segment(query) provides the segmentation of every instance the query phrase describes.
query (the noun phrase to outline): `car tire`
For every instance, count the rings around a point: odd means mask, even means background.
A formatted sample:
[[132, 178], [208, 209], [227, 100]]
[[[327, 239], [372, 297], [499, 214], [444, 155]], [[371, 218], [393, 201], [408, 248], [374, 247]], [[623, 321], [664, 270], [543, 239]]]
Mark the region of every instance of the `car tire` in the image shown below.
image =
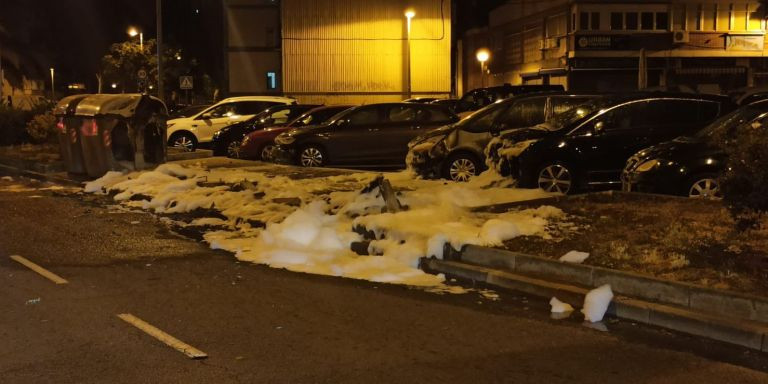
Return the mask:
[[327, 162], [326, 154], [324, 150], [318, 146], [314, 145], [309, 145], [302, 148], [299, 152], [297, 158], [299, 165], [303, 167], [320, 167], [324, 166]]
[[272, 161], [271, 152], [275, 149], [275, 145], [272, 143], [267, 143], [260, 149], [259, 154], [259, 159], [263, 161]]
[[688, 187], [686, 192], [688, 197], [693, 198], [714, 199], [718, 199], [722, 198], [720, 184], [715, 175], [707, 174], [703, 174], [691, 178], [687, 184]]
[[178, 132], [171, 135], [168, 145], [171, 147], [178, 148], [182, 149], [187, 152], [192, 152], [196, 150], [198, 142], [195, 136], [190, 133], [186, 132]]
[[577, 191], [576, 176], [573, 168], [566, 164], [561, 162], [550, 162], [540, 166], [536, 174], [535, 185], [542, 190], [549, 192], [555, 192], [565, 194], [573, 194]]
[[443, 171], [443, 178], [458, 182], [464, 182], [468, 181], [473, 177], [478, 175], [482, 170], [481, 162], [474, 155], [467, 153], [457, 153], [448, 157], [444, 164]]
[[242, 157], [241, 156], [240, 147], [242, 142], [239, 140], [232, 140], [227, 143], [225, 148], [226, 154], [227, 157], [232, 158], [238, 159]]

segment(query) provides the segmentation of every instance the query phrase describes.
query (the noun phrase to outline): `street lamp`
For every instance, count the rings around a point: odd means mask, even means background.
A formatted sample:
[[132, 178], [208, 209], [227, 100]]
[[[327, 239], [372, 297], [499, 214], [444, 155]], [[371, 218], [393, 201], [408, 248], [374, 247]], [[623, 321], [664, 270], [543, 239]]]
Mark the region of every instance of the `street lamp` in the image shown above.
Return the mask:
[[407, 97], [411, 98], [412, 94], [411, 75], [411, 22], [415, 15], [415, 11], [412, 8], [406, 9], [405, 14], [404, 14], [407, 20], [407, 76]]
[[51, 82], [51, 100], [55, 100], [55, 91], [54, 72], [54, 68], [52, 67], [50, 68]]
[[476, 57], [479, 62], [480, 62], [481, 76], [481, 86], [484, 87], [485, 85], [485, 80], [484, 82], [485, 74], [485, 64], [488, 60], [490, 57], [490, 53], [488, 49], [482, 48], [483, 49], [479, 49], [476, 53]]
[[130, 27], [127, 32], [130, 37], [136, 37], [138, 34], [140, 43], [140, 48], [143, 53], [143, 32], [139, 31], [136, 27]]
[[111, 86], [112, 89], [116, 89], [117, 87], [117, 83], [112, 83]]

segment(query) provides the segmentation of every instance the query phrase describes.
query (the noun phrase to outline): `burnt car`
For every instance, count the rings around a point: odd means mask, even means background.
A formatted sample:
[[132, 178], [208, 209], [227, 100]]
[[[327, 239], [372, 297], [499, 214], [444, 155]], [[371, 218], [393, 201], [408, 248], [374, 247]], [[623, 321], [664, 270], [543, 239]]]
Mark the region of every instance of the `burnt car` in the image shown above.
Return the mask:
[[276, 137], [275, 160], [282, 163], [291, 163], [309, 167], [331, 165], [341, 165], [355, 167], [376, 168], [403, 167], [405, 157], [408, 151], [408, 142], [417, 136], [431, 129], [458, 121], [458, 117], [440, 106], [416, 103], [382, 103], [354, 107], [340, 113], [322, 125], [292, 129]]
[[262, 160], [271, 160], [273, 151], [275, 146], [274, 140], [278, 135], [291, 129], [322, 124], [340, 112], [352, 107], [352, 105], [333, 105], [331, 106], [323, 106], [312, 109], [306, 112], [284, 126], [275, 126], [252, 132], [245, 136], [240, 147], [240, 158]]
[[579, 105], [547, 122], [530, 128], [514, 130], [506, 134], [498, 141], [491, 141], [497, 147], [488, 149], [489, 155], [497, 170], [516, 178], [519, 186], [527, 188], [538, 187], [550, 192], [571, 193], [588, 189], [598, 189], [619, 186], [621, 182], [621, 173], [627, 160], [639, 150], [684, 135], [692, 135], [717, 118], [733, 110], [735, 106], [726, 96], [661, 93], [636, 93], [607, 96]]
[[694, 135], [681, 137], [639, 151], [628, 160], [622, 175], [622, 190], [678, 195], [696, 198], [720, 198], [719, 176], [726, 170], [727, 156], [723, 149], [723, 145], [728, 145], [727, 141], [735, 139], [740, 126], [747, 125], [768, 126], [768, 100], [763, 100], [748, 105], [722, 117]]
[[309, 110], [318, 107], [318, 105], [296, 105], [282, 105], [270, 107], [262, 112], [247, 120], [227, 126], [214, 133], [212, 141], [212, 148], [215, 156], [226, 156], [236, 158], [241, 157], [239, 152], [243, 138], [249, 133], [269, 127], [286, 125], [300, 115]]
[[492, 138], [492, 131], [496, 132], [529, 127], [546, 122], [555, 116], [576, 106], [599, 96], [583, 94], [549, 93], [535, 93], [514, 97], [494, 103], [450, 126], [442, 127], [418, 137], [409, 143], [408, 166], [421, 176], [427, 178], [441, 177], [455, 181], [466, 181], [475, 176], [485, 169], [485, 149]]
[[[464, 94], [460, 100], [460, 106], [464, 108], [468, 108], [467, 111], [477, 110], [481, 108], [501, 100], [511, 97], [531, 93], [543, 92], [566, 91], [562, 85], [515, 85], [506, 84], [499, 86], [486, 87], [474, 89]], [[457, 110], [456, 113], [465, 112], [465, 110]]]

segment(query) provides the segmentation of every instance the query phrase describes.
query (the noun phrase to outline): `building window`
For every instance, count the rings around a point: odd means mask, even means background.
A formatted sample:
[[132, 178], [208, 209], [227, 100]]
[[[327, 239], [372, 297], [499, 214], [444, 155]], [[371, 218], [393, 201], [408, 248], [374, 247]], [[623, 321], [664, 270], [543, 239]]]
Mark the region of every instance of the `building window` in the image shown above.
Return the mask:
[[591, 29], [594, 30], [599, 30], [600, 28], [600, 13], [598, 12], [592, 12], [591, 15]]
[[644, 30], [650, 30], [654, 29], [654, 14], [651, 12], [642, 12], [641, 15], [641, 29]]
[[276, 72], [269, 71], [271, 72], [267, 72], [266, 77], [267, 75], [267, 89], [270, 90], [276, 90], [277, 88], [277, 77]]
[[610, 19], [610, 26], [611, 30], [620, 30], [624, 29], [624, 14], [620, 12], [611, 12]]
[[588, 30], [589, 28], [589, 13], [585, 12], [580, 12], [579, 19], [579, 29], [582, 30]]
[[696, 19], [696, 30], [699, 31], [703, 30], [703, 7], [700, 3], [697, 8]]
[[626, 15], [626, 29], [629, 30], [637, 30], [638, 28], [638, 13], [636, 12], [627, 12]]
[[656, 29], [659, 30], [667, 30], [669, 27], [669, 16], [667, 12], [658, 12], [655, 14], [656, 18]]

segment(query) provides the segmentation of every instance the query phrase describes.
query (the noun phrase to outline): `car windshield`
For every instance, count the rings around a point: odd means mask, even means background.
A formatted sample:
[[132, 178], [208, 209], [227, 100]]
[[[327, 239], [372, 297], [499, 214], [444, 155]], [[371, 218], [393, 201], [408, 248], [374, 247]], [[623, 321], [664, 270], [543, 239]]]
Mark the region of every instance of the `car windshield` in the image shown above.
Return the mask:
[[458, 122], [452, 125], [460, 128], [466, 126], [471, 126], [475, 124], [477, 120], [481, 119], [488, 113], [494, 109], [499, 106], [499, 102], [496, 102], [475, 111]]
[[740, 108], [730, 113], [723, 116], [711, 123], [702, 130], [696, 133], [694, 137], [701, 139], [706, 139], [718, 136], [727, 135], [735, 127], [745, 122], [751, 121], [767, 111], [768, 113], [768, 102], [760, 102]]
[[615, 103], [615, 100], [597, 99], [576, 106], [566, 111], [555, 116], [550, 120], [537, 126], [537, 127], [541, 127], [549, 131], [558, 131], [570, 126], [586, 117], [591, 115], [605, 107]]

